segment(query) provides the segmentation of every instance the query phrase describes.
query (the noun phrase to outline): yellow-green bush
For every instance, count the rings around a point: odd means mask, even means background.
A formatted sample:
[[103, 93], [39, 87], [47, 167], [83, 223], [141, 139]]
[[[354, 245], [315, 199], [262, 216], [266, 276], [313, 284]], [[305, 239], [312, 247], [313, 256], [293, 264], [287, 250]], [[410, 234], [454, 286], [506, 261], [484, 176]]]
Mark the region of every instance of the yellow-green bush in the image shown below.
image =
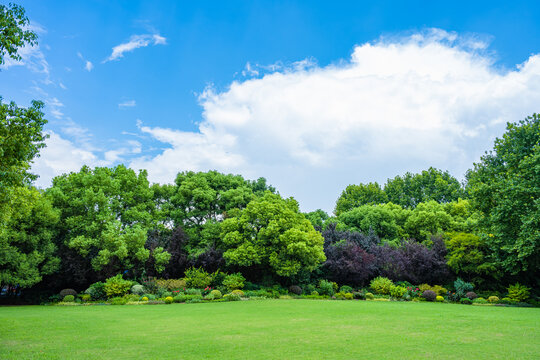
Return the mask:
[[149, 301], [149, 298], [145, 296], [144, 297], [143, 296], [141, 300], [147, 302], [145, 301]]
[[389, 294], [390, 292], [391, 287], [394, 285], [392, 281], [388, 278], [379, 276], [379, 277], [375, 278], [370, 282], [370, 286], [374, 291], [375, 293], [380, 294]]
[[500, 298], [499, 300], [499, 297], [495, 296], [489, 296], [488, 298], [488, 302], [492, 303], [496, 303], [499, 302]]
[[408, 290], [404, 287], [400, 286], [391, 286], [390, 291], [390, 296], [396, 299], [401, 299], [403, 296], [407, 291]]
[[125, 280], [123, 279], [121, 273], [115, 276], [107, 279], [104, 285], [104, 289], [106, 294], [109, 298], [120, 297], [128, 293], [131, 287], [132, 283], [131, 281]]
[[352, 293], [345, 293], [344, 295], [346, 300], [353, 300], [353, 298], [354, 298]]
[[170, 304], [173, 302], [173, 297], [169, 296], [168, 295], [165, 299], [165, 303]]
[[157, 286], [164, 288], [170, 291], [174, 290], [178, 290], [182, 289], [186, 287], [186, 281], [183, 279], [157, 279], [156, 282]]
[[237, 290], [233, 290], [231, 293], [231, 294], [236, 295], [240, 297], [244, 297], [244, 292], [242, 290], [236, 289]]
[[372, 300], [374, 299], [374, 295], [373, 294], [368, 292], [368, 293], [365, 294], [366, 301], [367, 300]]
[[444, 302], [444, 298], [441, 296], [436, 296], [436, 302]]

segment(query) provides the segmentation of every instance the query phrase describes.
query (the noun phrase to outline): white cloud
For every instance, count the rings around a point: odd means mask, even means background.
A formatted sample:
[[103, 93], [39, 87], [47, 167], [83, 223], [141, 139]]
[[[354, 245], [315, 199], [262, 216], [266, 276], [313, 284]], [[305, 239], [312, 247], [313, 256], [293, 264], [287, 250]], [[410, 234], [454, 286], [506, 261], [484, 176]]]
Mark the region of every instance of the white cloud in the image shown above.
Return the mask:
[[119, 109], [120, 108], [135, 107], [136, 105], [136, 101], [134, 100], [129, 100], [118, 104]]
[[[233, 82], [224, 92], [209, 88], [199, 97], [204, 116], [197, 133], [157, 127], [141, 126], [140, 131], [169, 146], [156, 156], [135, 158], [131, 167], [148, 169], [151, 181], [172, 182], [177, 171], [217, 169], [221, 171], [239, 173], [249, 177], [264, 176], [285, 195], [294, 195], [305, 210], [321, 207], [330, 211], [342, 189], [348, 184], [371, 181], [385, 182], [387, 178], [409, 171], [419, 171], [430, 166], [447, 169], [460, 178], [484, 151], [492, 147], [493, 138], [502, 134], [505, 121], [516, 121], [540, 109], [540, 55], [534, 55], [514, 69], [505, 71], [494, 65], [486, 41], [438, 30], [432, 30], [401, 38], [384, 39], [356, 46], [349, 60], [321, 67], [308, 60], [267, 73], [262, 77]], [[248, 65], [245, 72], [257, 75], [254, 68]]]
[[[93, 63], [84, 58], [84, 57], [81, 52], [77, 52], [77, 55], [82, 61], [83, 59], [84, 65], [85, 63], [84, 67], [88, 72], [92, 71], [92, 70], [94, 67]], [[70, 69], [69, 71], [71, 71]]]
[[162, 45], [166, 44], [166, 38], [161, 36], [157, 34], [145, 34], [141, 35], [132, 35], [128, 42], [120, 44], [112, 48], [112, 53], [104, 62], [115, 60], [122, 58], [126, 52], [130, 52], [138, 48], [145, 47], [151, 44], [156, 45]]
[[49, 65], [43, 53], [38, 45], [33, 46], [25, 46], [19, 49], [17, 53], [21, 56], [21, 60], [14, 60], [8, 56], [4, 56], [4, 64], [0, 65], [0, 69], [7, 69], [14, 66], [25, 66], [32, 71], [38, 73], [42, 73], [46, 75], [48, 80], [50, 69]]

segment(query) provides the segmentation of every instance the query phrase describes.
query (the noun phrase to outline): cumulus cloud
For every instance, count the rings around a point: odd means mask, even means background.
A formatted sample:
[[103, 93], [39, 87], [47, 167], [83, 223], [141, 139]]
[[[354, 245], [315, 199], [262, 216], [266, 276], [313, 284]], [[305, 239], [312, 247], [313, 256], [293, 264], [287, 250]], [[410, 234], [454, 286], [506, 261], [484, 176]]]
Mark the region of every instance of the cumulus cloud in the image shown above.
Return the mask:
[[117, 60], [123, 57], [125, 52], [131, 52], [138, 48], [145, 47], [152, 44], [155, 45], [162, 45], [166, 44], [166, 38], [157, 34], [145, 34], [141, 35], [132, 35], [128, 42], [120, 44], [112, 48], [112, 53], [104, 62], [110, 61]]
[[418, 171], [431, 166], [449, 170], [459, 178], [484, 151], [492, 147], [493, 138], [502, 134], [505, 122], [518, 120], [540, 109], [540, 55], [534, 55], [513, 69], [503, 70], [495, 64], [487, 42], [436, 29], [399, 38], [386, 38], [356, 46], [348, 60], [321, 67], [308, 60], [265, 72], [248, 64], [244, 72], [258, 77], [233, 82], [224, 91], [207, 88], [199, 99], [204, 114], [197, 133], [157, 127], [141, 126], [140, 130], [168, 147], [154, 157], [142, 157], [133, 161], [131, 167], [148, 169], [152, 181], [171, 182], [178, 171], [214, 169], [243, 174], [250, 177], [264, 176], [285, 195], [294, 195], [306, 211], [320, 207], [330, 211], [342, 189], [348, 184], [371, 181], [385, 182], [387, 178], [409, 171]]

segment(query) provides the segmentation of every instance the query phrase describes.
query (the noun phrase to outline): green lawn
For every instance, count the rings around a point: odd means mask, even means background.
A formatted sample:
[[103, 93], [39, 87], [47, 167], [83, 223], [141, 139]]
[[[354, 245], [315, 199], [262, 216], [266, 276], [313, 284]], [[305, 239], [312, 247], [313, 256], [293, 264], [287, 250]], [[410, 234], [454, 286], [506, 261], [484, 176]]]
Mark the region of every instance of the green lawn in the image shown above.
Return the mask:
[[427, 303], [297, 300], [265, 300], [253, 301], [145, 306], [84, 306], [72, 307], [46, 306], [0, 307], [0, 359], [265, 359], [402, 359], [406, 358], [453, 359], [540, 359], [540, 309], [489, 307]]

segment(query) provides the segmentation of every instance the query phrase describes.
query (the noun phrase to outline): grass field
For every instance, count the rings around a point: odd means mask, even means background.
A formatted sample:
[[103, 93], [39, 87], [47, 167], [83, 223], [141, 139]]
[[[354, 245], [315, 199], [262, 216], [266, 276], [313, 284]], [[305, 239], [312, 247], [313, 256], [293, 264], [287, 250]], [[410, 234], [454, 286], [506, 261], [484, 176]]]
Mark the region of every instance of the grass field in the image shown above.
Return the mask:
[[540, 309], [488, 307], [427, 303], [296, 300], [266, 300], [199, 304], [179, 304], [152, 306], [86, 306], [70, 307], [46, 306], [0, 307], [0, 359], [284, 359], [416, 359], [420, 358], [457, 359], [540, 359]]

